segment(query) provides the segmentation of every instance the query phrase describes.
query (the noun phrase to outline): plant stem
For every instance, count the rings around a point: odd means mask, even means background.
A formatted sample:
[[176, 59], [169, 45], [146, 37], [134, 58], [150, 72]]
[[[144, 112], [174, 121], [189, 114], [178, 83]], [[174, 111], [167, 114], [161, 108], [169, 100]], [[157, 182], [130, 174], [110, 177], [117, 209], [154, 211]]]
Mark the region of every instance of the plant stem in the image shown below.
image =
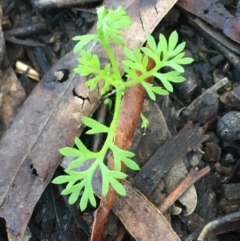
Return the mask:
[[120, 113], [120, 108], [122, 97], [122, 90], [117, 90], [116, 92], [115, 109], [113, 118], [109, 128], [109, 132], [108, 132], [106, 140], [102, 148], [99, 152], [98, 155], [101, 156], [105, 156], [110, 145], [113, 141], [116, 130], [119, 117]]
[[162, 62], [160, 66], [155, 66], [152, 70], [148, 71], [144, 74], [133, 80], [125, 82], [124, 85], [125, 89], [133, 86], [140, 83], [146, 79], [152, 76], [153, 76], [153, 74], [157, 72], [163, 65]]
[[[108, 150], [111, 143], [113, 142], [115, 133], [116, 131], [118, 119], [119, 119], [122, 96], [124, 90], [120, 89], [116, 89], [115, 105], [113, 118], [109, 128], [109, 132], [108, 132], [106, 140], [102, 148], [98, 153], [99, 156], [105, 156]], [[116, 58], [113, 52], [110, 47], [104, 40], [105, 39], [99, 39], [107, 54], [111, 63], [114, 75], [116, 77], [115, 81], [122, 81], [121, 75], [118, 67]]]
[[105, 43], [105, 41], [100, 39], [99, 41], [100, 41], [104, 48], [108, 56], [111, 63], [114, 74], [115, 75], [117, 80], [121, 80], [122, 79], [121, 76], [117, 63], [117, 61], [114, 54], [109, 45]]

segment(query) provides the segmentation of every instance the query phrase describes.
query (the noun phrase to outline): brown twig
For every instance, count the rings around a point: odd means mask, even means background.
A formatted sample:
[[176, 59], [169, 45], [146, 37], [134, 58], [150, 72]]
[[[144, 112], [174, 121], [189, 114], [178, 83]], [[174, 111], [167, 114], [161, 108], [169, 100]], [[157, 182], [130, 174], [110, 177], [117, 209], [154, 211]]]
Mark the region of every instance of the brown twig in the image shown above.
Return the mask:
[[190, 188], [193, 184], [208, 173], [210, 172], [210, 169], [208, 165], [207, 167], [206, 167], [199, 171], [194, 170], [196, 169], [191, 169], [187, 176], [183, 179], [179, 185], [169, 194], [162, 204], [160, 204], [158, 208], [162, 213], [166, 212], [169, 207], [172, 206], [175, 201], [186, 192], [186, 190]]
[[[124, 95], [122, 102], [119, 121], [118, 124], [115, 137], [115, 145], [124, 150], [128, 150], [130, 146], [139, 117], [143, 104], [145, 94], [145, 90], [142, 85], [139, 84], [127, 89]], [[101, 241], [103, 232], [105, 223], [106, 223], [108, 214], [112, 207], [113, 203], [115, 199], [116, 193], [114, 189], [110, 188], [110, 189], [106, 197], [102, 197], [100, 205], [96, 213], [96, 214], [93, 226], [91, 241]], [[108, 159], [108, 165], [109, 169], [114, 169], [114, 162], [113, 157], [111, 154]], [[152, 69], [155, 65], [154, 61], [150, 58], [147, 68], [148, 70]], [[154, 79], [152, 76], [145, 81], [150, 82]], [[138, 73], [139, 75], [142, 73]]]

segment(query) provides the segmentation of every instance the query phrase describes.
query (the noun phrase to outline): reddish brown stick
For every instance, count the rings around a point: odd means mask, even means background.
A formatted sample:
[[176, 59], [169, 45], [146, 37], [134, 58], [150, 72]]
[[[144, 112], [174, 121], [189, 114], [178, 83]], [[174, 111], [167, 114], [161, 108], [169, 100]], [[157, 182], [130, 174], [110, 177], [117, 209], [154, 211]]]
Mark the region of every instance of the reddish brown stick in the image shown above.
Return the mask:
[[[115, 145], [124, 150], [128, 150], [130, 146], [139, 117], [143, 104], [145, 93], [145, 89], [139, 84], [127, 89], [122, 102], [120, 115], [115, 137]], [[102, 197], [100, 205], [96, 213], [96, 214], [93, 226], [91, 241], [101, 241], [103, 232], [104, 226], [107, 220], [108, 214], [113, 204], [116, 194], [114, 189], [110, 188], [109, 192], [106, 197]], [[114, 162], [113, 157], [111, 154], [108, 160], [108, 165], [109, 169], [114, 169]], [[149, 70], [152, 69], [155, 65], [154, 61], [150, 58], [147, 69]], [[154, 79], [152, 76], [145, 81], [150, 82]], [[138, 73], [139, 75], [142, 73]]]
[[210, 172], [210, 169], [208, 165], [207, 167], [206, 167], [199, 171], [197, 171], [193, 169], [191, 169], [187, 176], [183, 179], [179, 185], [169, 194], [162, 204], [159, 205], [159, 210], [163, 213], [167, 211], [179, 197], [183, 195], [186, 191], [188, 189], [197, 181], [204, 176]]

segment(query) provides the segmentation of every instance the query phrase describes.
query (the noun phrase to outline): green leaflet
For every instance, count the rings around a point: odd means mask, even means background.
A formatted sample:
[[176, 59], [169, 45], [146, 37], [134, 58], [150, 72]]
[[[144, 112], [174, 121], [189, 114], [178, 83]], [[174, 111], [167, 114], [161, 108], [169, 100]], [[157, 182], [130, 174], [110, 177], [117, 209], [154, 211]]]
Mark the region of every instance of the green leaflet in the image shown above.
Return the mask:
[[79, 53], [80, 50], [82, 50], [82, 48], [92, 40], [96, 39], [97, 36], [94, 34], [87, 34], [89, 35], [78, 36], [73, 38], [73, 40], [78, 41], [80, 42], [76, 44], [73, 51], [75, 53]]
[[[96, 33], [73, 37], [73, 40], [78, 41], [74, 48], [74, 53], [79, 54], [78, 59], [78, 65], [73, 69], [76, 73], [87, 78], [86, 85], [92, 91], [97, 89], [103, 97], [109, 90], [114, 89], [115, 93], [115, 106], [111, 124], [107, 126], [89, 117], [83, 116], [82, 123], [90, 129], [85, 132], [90, 135], [104, 133], [105, 139], [100, 151], [94, 152], [87, 148], [77, 136], [75, 139], [75, 148], [71, 147], [63, 147], [58, 151], [64, 156], [69, 157], [73, 157], [73, 161], [69, 165], [64, 174], [55, 178], [51, 183], [58, 184], [67, 184], [61, 195], [69, 195], [69, 203], [72, 204], [76, 203], [80, 197], [79, 204], [81, 211], [85, 210], [89, 202], [94, 208], [96, 204], [93, 188], [93, 176], [96, 171], [100, 170], [102, 177], [102, 195], [106, 196], [111, 185], [119, 195], [127, 196], [125, 188], [120, 181], [128, 176], [121, 171], [122, 164], [133, 170], [139, 170], [139, 166], [132, 160], [134, 153], [121, 149], [114, 144], [114, 139], [120, 113], [121, 102], [126, 89], [137, 84], [141, 84], [145, 89], [150, 98], [154, 101], [156, 100], [156, 95], [167, 95], [174, 90], [172, 83], [180, 83], [186, 79], [181, 75], [184, 71], [183, 65], [192, 63], [193, 59], [186, 57], [184, 51], [185, 43], [178, 44], [179, 39], [176, 31], [172, 32], [168, 39], [161, 33], [157, 42], [150, 34], [147, 38], [147, 46], [133, 49], [135, 50], [124, 47], [123, 51], [126, 58], [122, 63], [123, 70], [130, 81], [124, 81], [121, 77], [121, 72], [118, 68], [117, 59], [113, 52], [111, 45], [113, 42], [120, 46], [125, 46], [125, 41], [121, 34], [121, 30], [130, 26], [132, 22], [130, 18], [121, 6], [115, 10], [107, 9], [103, 6], [97, 9], [97, 16]], [[100, 42], [109, 58], [109, 63], [103, 66], [102, 61], [98, 56], [89, 50], [83, 49], [85, 45], [94, 40]], [[114, 159], [114, 170], [109, 170], [105, 162], [107, 158], [108, 151], [112, 152]], [[160, 86], [156, 86], [145, 81], [149, 76], [154, 76], [159, 80]], [[149, 58], [153, 59], [155, 63], [155, 67], [151, 70], [147, 70]], [[148, 124], [148, 120], [141, 114], [143, 121], [142, 127], [146, 128]], [[102, 88], [98, 90], [100, 81]], [[80, 166], [82, 166], [81, 170], [76, 169]]]
[[143, 131], [145, 131], [149, 124], [149, 120], [141, 113], [140, 114], [142, 122], [141, 127], [141, 128], [145, 130]]
[[104, 40], [103, 40], [106, 44], [110, 44], [110, 40], [112, 40], [119, 45], [123, 46], [124, 45], [124, 41], [120, 35], [122, 33], [119, 30], [127, 27], [131, 25], [131, 20], [129, 16], [127, 16], [126, 12], [120, 7], [114, 11], [110, 9], [106, 9], [105, 6], [101, 6], [103, 7], [98, 8], [97, 13], [98, 16], [97, 29], [100, 35], [100, 37], [104, 37]]
[[87, 126], [91, 128], [91, 129], [86, 132], [86, 134], [92, 134], [103, 133], [107, 133], [109, 129], [108, 127], [102, 124], [91, 118], [84, 116], [82, 118], [82, 122]]
[[78, 150], [74, 148], [68, 147], [63, 147], [65, 148], [61, 148], [59, 151], [62, 155], [67, 156], [77, 156], [81, 155], [81, 151]]
[[139, 170], [139, 166], [133, 161], [131, 159], [134, 155], [135, 154], [129, 151], [126, 151], [119, 148], [115, 145], [113, 143], [109, 146], [112, 152], [114, 157], [115, 169], [115, 170], [120, 171], [121, 169], [121, 162], [122, 162], [128, 167], [133, 170]]

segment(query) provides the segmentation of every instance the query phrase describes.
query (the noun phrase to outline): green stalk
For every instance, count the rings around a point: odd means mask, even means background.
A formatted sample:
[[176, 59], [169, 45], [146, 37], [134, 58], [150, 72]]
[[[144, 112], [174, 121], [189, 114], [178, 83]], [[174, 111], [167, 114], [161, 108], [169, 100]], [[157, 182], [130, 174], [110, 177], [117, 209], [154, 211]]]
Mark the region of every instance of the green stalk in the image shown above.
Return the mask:
[[98, 153], [98, 156], [105, 156], [110, 145], [113, 141], [116, 130], [119, 117], [120, 113], [120, 108], [122, 97], [122, 90], [118, 91], [116, 91], [116, 96], [115, 109], [113, 118], [109, 128], [109, 132], [108, 132], [106, 140], [102, 148]]
[[156, 66], [151, 70], [140, 76], [138, 77], [140, 78], [137, 78], [131, 81], [125, 82], [124, 85], [125, 88], [128, 88], [138, 84], [142, 82], [140, 81], [142, 81], [152, 76], [153, 76], [154, 72], [155, 73], [165, 65], [161, 64], [160, 66]]
[[108, 44], [106, 44], [104, 40], [100, 39], [99, 40], [103, 46], [108, 56], [112, 66], [114, 74], [116, 78], [116, 79], [120, 80], [122, 79], [121, 76], [120, 72], [118, 68], [117, 61], [113, 52]]
[[[114, 113], [112, 121], [109, 128], [109, 132], [107, 133], [107, 137], [105, 142], [102, 148], [98, 153], [98, 156], [106, 156], [106, 154], [111, 143], [113, 142], [114, 138], [120, 113], [120, 109], [123, 91], [122, 89], [116, 89], [115, 105], [114, 109]], [[104, 39], [102, 39], [100, 38], [99, 40], [104, 48], [108, 56], [111, 63], [114, 75], [116, 78], [116, 80], [122, 80], [120, 72], [118, 68], [117, 61], [114, 54], [109, 45], [105, 43]]]

